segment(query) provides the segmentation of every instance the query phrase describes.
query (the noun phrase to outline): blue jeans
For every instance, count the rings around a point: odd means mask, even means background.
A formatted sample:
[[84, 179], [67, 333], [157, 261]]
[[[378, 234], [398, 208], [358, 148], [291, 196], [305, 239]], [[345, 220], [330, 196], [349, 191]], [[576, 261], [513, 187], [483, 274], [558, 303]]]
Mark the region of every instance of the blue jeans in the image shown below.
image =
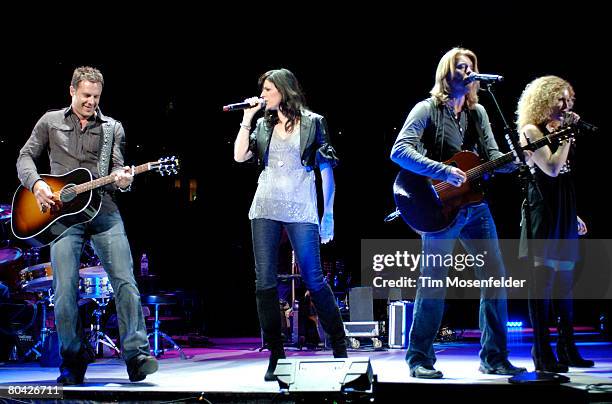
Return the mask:
[[320, 260], [320, 249], [319, 226], [311, 223], [287, 223], [266, 219], [253, 219], [251, 223], [253, 248], [255, 260], [256, 280], [256, 291], [266, 290], [277, 286], [277, 277], [279, 249], [282, 227], [285, 227], [299, 266], [302, 279], [307, 289], [312, 292], [320, 291], [325, 285]]
[[[430, 254], [452, 254], [458, 238], [468, 253], [475, 255], [487, 250], [486, 266], [474, 269], [477, 279], [487, 279], [491, 276], [498, 278], [506, 274], [499, 246], [495, 225], [487, 204], [483, 203], [462, 208], [449, 228], [440, 232], [424, 234], [422, 238], [423, 252], [426, 256]], [[423, 287], [419, 281], [417, 291], [406, 359], [410, 368], [418, 366], [433, 366], [436, 360], [433, 344], [442, 320], [446, 287]], [[507, 336], [506, 331], [507, 313], [506, 290], [502, 288], [489, 288], [483, 287], [480, 294], [479, 325], [481, 332], [481, 349], [479, 354], [482, 364], [493, 367], [507, 360]], [[444, 281], [448, 273], [448, 267], [430, 266], [422, 265], [421, 275]]]
[[85, 239], [90, 235], [96, 253], [109, 277], [114, 292], [119, 328], [122, 356], [127, 361], [139, 354], [149, 354], [149, 344], [140, 299], [140, 294], [133, 273], [133, 263], [129, 244], [119, 212], [99, 214], [90, 222], [76, 225], [67, 230], [63, 235], [51, 244], [51, 263], [54, 271], [53, 284], [55, 296], [55, 319], [63, 357], [76, 355], [81, 348], [82, 338], [82, 328], [80, 323], [77, 303], [79, 299], [79, 276], [80, 260]]

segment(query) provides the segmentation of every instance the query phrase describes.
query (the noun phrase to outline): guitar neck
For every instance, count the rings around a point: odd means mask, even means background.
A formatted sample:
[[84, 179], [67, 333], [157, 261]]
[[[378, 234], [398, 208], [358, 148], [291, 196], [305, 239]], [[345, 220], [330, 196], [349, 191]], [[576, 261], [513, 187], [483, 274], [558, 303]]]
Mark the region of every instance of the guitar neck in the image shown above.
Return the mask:
[[467, 179], [468, 181], [477, 179], [481, 177], [485, 174], [492, 171], [513, 161], [514, 160], [514, 156], [513, 152], [509, 152], [496, 159], [486, 162], [478, 166], [468, 170], [466, 172]]
[[[509, 152], [496, 159], [490, 161], [466, 171], [467, 180], [471, 180], [479, 178], [488, 172], [490, 172], [513, 161], [514, 159], [514, 152]], [[574, 128], [570, 126], [545, 136], [522, 147], [521, 147], [520, 151], [534, 151], [546, 145], [550, 145], [552, 141], [558, 138], [568, 137]]]
[[552, 143], [552, 141], [558, 138], [565, 138], [570, 136], [575, 128], [573, 126], [569, 126], [545, 136], [535, 141], [528, 143], [526, 146], [522, 147], [522, 150], [534, 151], [544, 146]]
[[[115, 181], [113, 173], [112, 174], [87, 182], [74, 186], [73, 190], [78, 194], [92, 190], [112, 183]], [[134, 175], [135, 175], [151, 170], [151, 163], [145, 163], [138, 166], [134, 167]]]

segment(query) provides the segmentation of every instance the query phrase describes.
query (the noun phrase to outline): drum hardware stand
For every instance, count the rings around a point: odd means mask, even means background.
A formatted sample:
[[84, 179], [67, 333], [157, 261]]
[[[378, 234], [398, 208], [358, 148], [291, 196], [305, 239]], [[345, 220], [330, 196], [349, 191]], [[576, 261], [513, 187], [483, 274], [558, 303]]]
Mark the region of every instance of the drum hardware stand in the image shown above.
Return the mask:
[[165, 339], [172, 347], [171, 349], [176, 350], [179, 354], [181, 360], [186, 360], [187, 358], [184, 352], [180, 346], [178, 346], [172, 338], [160, 330], [160, 326], [161, 322], [159, 319], [159, 304], [155, 304], [155, 320], [152, 332], [147, 335], [147, 339], [153, 336], [154, 342], [152, 352], [154, 356], [158, 358], [164, 353], [163, 342], [159, 338]]
[[296, 295], [296, 279], [301, 278], [300, 269], [297, 263], [295, 251], [292, 249], [292, 261], [291, 274], [290, 276], [292, 288], [291, 287], [292, 305], [292, 310], [291, 314], [292, 318], [292, 335], [291, 342], [300, 350], [302, 349], [302, 345], [299, 336], [299, 330], [298, 326], [299, 322], [299, 302]]
[[43, 356], [40, 351], [44, 345], [46, 338], [51, 332], [51, 330], [47, 328], [47, 306], [52, 307], [53, 303], [54, 296], [51, 289], [47, 289], [47, 295], [44, 295], [37, 303], [41, 303], [41, 308], [42, 326], [39, 339], [36, 344], [27, 351], [24, 356], [26, 358], [33, 354], [35, 355], [34, 359], [36, 360]]
[[104, 312], [104, 308], [108, 305], [110, 298], [106, 297], [101, 298], [90, 298], [97, 304], [97, 308], [91, 313], [95, 320], [90, 327], [90, 334], [88, 340], [90, 344], [95, 350], [96, 355], [100, 355], [100, 344], [104, 344], [115, 352], [120, 357], [120, 350], [108, 335], [101, 331], [100, 319]]
[[99, 258], [96, 253], [95, 249], [91, 240], [87, 240], [83, 245], [82, 254], [84, 256], [84, 260], [88, 268], [89, 267], [100, 266], [101, 262]]
[[25, 262], [28, 267], [36, 265], [40, 263], [40, 252], [41, 248], [39, 247], [30, 247], [24, 251], [24, 258]]

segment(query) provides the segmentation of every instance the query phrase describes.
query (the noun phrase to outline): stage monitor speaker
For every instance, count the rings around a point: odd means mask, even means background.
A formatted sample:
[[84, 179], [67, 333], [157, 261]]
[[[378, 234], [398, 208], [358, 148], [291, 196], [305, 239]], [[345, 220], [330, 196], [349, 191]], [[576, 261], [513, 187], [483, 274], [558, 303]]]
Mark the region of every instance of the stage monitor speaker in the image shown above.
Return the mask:
[[286, 389], [290, 392], [351, 392], [372, 393], [372, 383], [375, 378], [369, 358], [352, 357], [343, 359], [303, 358], [279, 359], [274, 374], [278, 379], [279, 384], [282, 389]]
[[356, 287], [349, 290], [349, 300], [350, 322], [374, 321], [373, 308], [373, 291], [372, 287]]

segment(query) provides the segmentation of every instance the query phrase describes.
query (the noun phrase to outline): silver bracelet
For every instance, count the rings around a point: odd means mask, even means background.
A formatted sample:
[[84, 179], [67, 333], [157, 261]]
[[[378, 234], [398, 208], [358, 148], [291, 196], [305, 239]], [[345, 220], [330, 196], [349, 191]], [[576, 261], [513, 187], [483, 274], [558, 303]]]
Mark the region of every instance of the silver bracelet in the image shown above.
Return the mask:
[[251, 126], [241, 123], [240, 122], [240, 127], [246, 129], [246, 130], [250, 130], [251, 128]]
[[[127, 188], [125, 188], [123, 189], [118, 186], [117, 187], [120, 192], [127, 192], [131, 191], [131, 189], [132, 183], [130, 183]], [[131, 168], [131, 174], [133, 178], [135, 174], [135, 166], [133, 165], [129, 168]]]

